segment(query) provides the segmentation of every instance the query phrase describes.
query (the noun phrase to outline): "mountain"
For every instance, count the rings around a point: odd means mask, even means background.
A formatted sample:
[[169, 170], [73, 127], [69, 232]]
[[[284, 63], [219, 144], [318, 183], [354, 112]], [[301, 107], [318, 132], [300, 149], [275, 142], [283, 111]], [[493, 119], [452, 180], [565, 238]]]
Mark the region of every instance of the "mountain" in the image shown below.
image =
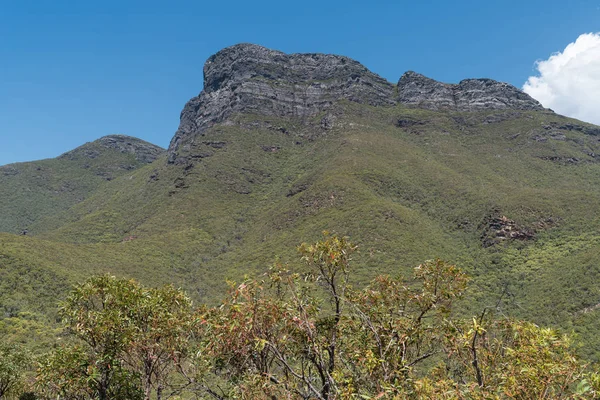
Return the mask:
[[3, 200], [0, 204], [0, 231], [15, 233], [27, 233], [30, 226], [46, 217], [68, 209], [75, 204], [80, 202], [107, 182], [122, 176], [156, 160], [165, 150], [139, 139], [121, 135], [109, 135], [90, 143], [85, 144], [56, 158], [32, 162], [11, 164], [0, 167], [0, 196]]
[[[324, 229], [350, 236], [362, 249], [354, 262], [356, 286], [379, 273], [403, 274], [423, 260], [439, 257], [462, 266], [472, 277], [472, 302], [461, 305], [464, 313], [480, 313], [483, 307], [496, 305], [502, 294], [501, 311], [579, 333], [589, 359], [600, 356], [597, 310], [600, 299], [598, 254], [600, 250], [600, 127], [555, 114], [515, 87], [488, 79], [466, 79], [457, 84], [441, 83], [413, 72], [404, 73], [394, 85], [347, 57], [319, 54], [287, 54], [247, 43], [226, 48], [208, 59], [204, 67], [204, 90], [184, 106], [180, 124], [165, 155], [144, 166], [114, 176], [63, 207], [49, 206], [46, 199], [34, 200], [44, 211], [26, 221], [30, 235], [0, 234], [0, 308], [13, 327], [33, 321], [52, 326], [56, 301], [64, 295], [70, 283], [104, 271], [136, 278], [147, 284], [171, 282], [186, 289], [198, 301], [214, 302], [222, 295], [226, 279], [242, 280], [244, 275], [262, 272], [277, 258], [295, 263], [294, 247], [304, 241], [314, 241]], [[15, 223], [4, 231], [18, 231], [23, 224]]]

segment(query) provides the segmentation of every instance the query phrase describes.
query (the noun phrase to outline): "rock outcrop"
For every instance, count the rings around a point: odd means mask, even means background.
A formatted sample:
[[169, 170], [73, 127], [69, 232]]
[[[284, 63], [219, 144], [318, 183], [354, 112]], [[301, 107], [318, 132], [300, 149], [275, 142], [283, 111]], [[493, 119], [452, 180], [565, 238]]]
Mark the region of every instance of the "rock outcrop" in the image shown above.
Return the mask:
[[[338, 101], [345, 100], [376, 106], [387, 106], [399, 103], [435, 110], [473, 111], [495, 109], [542, 110], [540, 103], [513, 86], [488, 79], [466, 79], [457, 84], [445, 84], [413, 72], [406, 72], [396, 86], [370, 71], [358, 62], [346, 57], [326, 54], [287, 54], [251, 44], [239, 44], [222, 50], [209, 58], [204, 65], [204, 88], [200, 94], [189, 101], [182, 111], [180, 125], [170, 144], [168, 159], [170, 163], [184, 163], [188, 161], [183, 154], [193, 151], [194, 139], [215, 124], [225, 121], [231, 116], [240, 112], [304, 119], [312, 117], [330, 108]], [[319, 124], [324, 129], [332, 129], [335, 117], [331, 116]]]
[[525, 241], [535, 239], [535, 230], [518, 226], [514, 220], [509, 219], [504, 216], [499, 217], [494, 217], [486, 224], [485, 229], [481, 236], [483, 247], [489, 247], [500, 243], [506, 240], [516, 240]]
[[457, 84], [447, 84], [436, 81], [414, 72], [408, 71], [398, 81], [398, 102], [405, 104], [433, 110], [473, 111], [506, 109], [521, 110], [544, 110], [543, 106], [537, 101], [519, 89], [509, 84], [488, 79], [466, 79]]
[[581, 132], [587, 135], [594, 136], [600, 136], [600, 128], [597, 126], [589, 124], [582, 125], [580, 124], [568, 123], [562, 124], [558, 124], [554, 122], [544, 127], [544, 129], [549, 130], [555, 130], [576, 131]]

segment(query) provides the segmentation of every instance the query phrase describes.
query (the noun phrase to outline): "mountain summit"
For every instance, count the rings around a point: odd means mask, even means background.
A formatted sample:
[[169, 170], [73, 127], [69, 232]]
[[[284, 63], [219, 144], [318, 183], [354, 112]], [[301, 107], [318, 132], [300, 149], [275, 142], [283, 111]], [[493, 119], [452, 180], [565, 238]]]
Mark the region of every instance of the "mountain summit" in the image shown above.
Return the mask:
[[182, 111], [180, 125], [169, 147], [169, 163], [178, 161], [180, 149], [190, 150], [195, 135], [202, 135], [205, 130], [216, 123], [222, 122], [235, 113], [253, 113], [270, 116], [307, 118], [331, 108], [336, 101], [344, 100], [375, 106], [391, 106], [399, 103], [433, 110], [450, 109], [458, 111], [490, 110], [497, 109], [542, 110], [541, 104], [514, 86], [489, 79], [466, 79], [456, 85], [442, 83], [413, 72], [408, 72], [403, 75], [396, 86], [369, 70], [358, 62], [347, 57], [327, 54], [288, 54], [252, 44], [239, 44], [224, 49], [209, 58], [204, 65], [204, 90], [187, 103]]
[[394, 86], [359, 63], [347, 57], [322, 54], [287, 54], [251, 44], [239, 44], [222, 50], [209, 58], [204, 67], [204, 89], [199, 95], [188, 102], [182, 112], [180, 125], [169, 147], [169, 161], [174, 162], [181, 146], [189, 145], [189, 141], [192, 136], [200, 134], [215, 123], [221, 122], [231, 115], [239, 112], [286, 117], [309, 117], [329, 108], [337, 101], [344, 99], [371, 105], [394, 105]]

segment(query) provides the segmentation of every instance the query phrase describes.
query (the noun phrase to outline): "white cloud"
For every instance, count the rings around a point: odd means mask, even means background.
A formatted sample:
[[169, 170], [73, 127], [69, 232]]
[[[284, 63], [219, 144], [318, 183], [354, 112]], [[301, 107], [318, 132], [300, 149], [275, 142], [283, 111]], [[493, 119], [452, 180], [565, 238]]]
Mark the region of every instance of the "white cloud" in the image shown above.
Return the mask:
[[563, 51], [552, 55], [546, 60], [536, 62], [538, 76], [529, 77], [523, 87], [524, 91], [542, 103], [544, 107], [551, 108], [557, 113], [600, 125], [600, 33], [587, 33], [579, 36], [575, 42], [569, 44]]

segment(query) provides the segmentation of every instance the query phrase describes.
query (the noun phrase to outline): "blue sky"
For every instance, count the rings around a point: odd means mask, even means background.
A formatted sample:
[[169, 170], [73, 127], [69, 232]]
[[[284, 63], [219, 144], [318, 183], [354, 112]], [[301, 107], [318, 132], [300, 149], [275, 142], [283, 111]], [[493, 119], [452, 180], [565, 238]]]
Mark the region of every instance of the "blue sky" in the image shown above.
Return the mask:
[[414, 70], [441, 81], [455, 82], [468, 77], [488, 77], [521, 86], [535, 73], [535, 62], [563, 49], [583, 33], [600, 31], [600, 0], [440, 1], [300, 1], [168, 1], [0, 0], [0, 164], [54, 157], [84, 143], [108, 134], [120, 133], [135, 136], [166, 147], [177, 127], [183, 104], [202, 90], [202, 67], [206, 59], [221, 48], [240, 42], [250, 42], [288, 52], [320, 52], [346, 55], [361, 62], [373, 71], [395, 83], [405, 70]]

